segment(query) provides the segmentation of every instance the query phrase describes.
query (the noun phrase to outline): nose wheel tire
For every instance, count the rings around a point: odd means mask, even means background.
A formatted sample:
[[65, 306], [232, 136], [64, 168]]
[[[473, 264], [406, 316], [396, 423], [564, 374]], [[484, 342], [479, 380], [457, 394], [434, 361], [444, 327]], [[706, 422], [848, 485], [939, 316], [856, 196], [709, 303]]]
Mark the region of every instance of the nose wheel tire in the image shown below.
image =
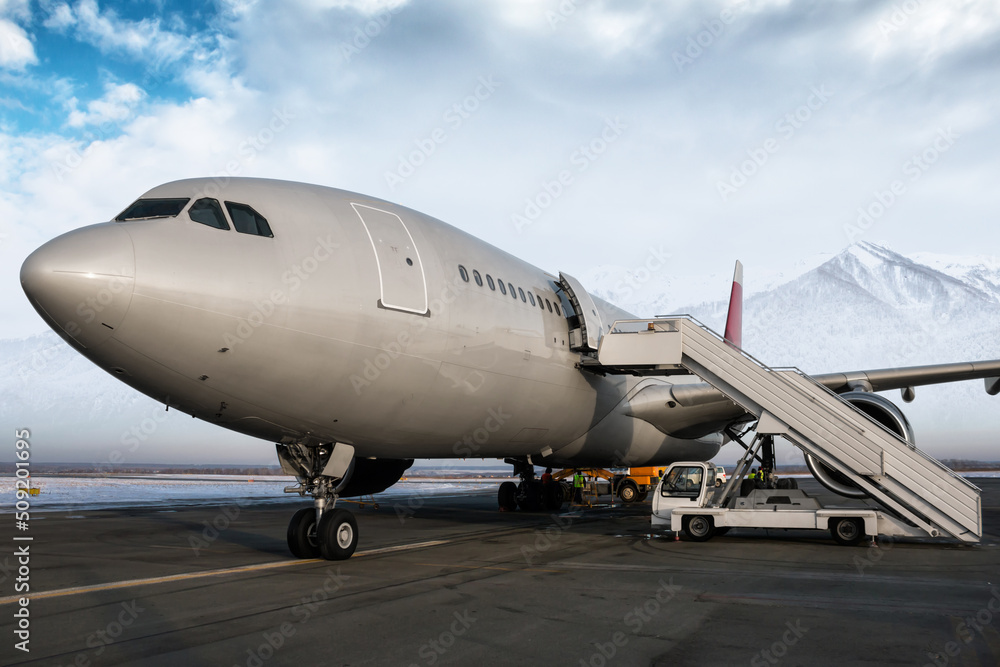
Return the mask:
[[358, 539], [358, 531], [356, 519], [349, 511], [341, 509], [332, 509], [323, 514], [317, 529], [317, 535], [320, 547], [320, 555], [327, 560], [344, 560], [350, 558], [356, 550]]
[[295, 557], [303, 559], [318, 558], [320, 554], [320, 548], [317, 540], [315, 516], [317, 511], [311, 507], [298, 510], [293, 516], [289, 524], [287, 532], [287, 541], [289, 549]]

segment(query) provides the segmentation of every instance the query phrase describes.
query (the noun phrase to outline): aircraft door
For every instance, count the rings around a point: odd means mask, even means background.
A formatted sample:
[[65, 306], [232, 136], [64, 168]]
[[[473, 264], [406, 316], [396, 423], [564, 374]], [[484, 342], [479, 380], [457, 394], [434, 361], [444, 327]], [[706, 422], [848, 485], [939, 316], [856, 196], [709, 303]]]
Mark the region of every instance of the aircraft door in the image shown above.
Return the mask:
[[597, 352], [599, 344], [599, 340], [603, 332], [603, 325], [601, 316], [592, 298], [579, 281], [571, 276], [560, 272], [559, 281], [575, 311], [577, 326], [570, 329], [570, 348], [575, 351], [588, 352]]
[[424, 315], [428, 313], [428, 303], [426, 279], [420, 256], [411, 234], [398, 214], [357, 203], [351, 203], [367, 232], [375, 253], [379, 273], [381, 296], [379, 300], [379, 307]]

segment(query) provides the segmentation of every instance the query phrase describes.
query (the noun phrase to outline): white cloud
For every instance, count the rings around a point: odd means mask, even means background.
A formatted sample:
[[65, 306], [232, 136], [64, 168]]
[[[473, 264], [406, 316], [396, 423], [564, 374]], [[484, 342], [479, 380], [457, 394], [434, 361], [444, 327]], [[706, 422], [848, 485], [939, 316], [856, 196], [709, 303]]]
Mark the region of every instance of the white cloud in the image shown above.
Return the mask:
[[342, 9], [350, 9], [368, 15], [395, 9], [407, 4], [410, 0], [299, 0], [299, 3], [309, 10]]
[[918, 59], [922, 62], [929, 62], [951, 53], [988, 40], [1000, 31], [1000, 6], [994, 0], [951, 0], [947, 2], [909, 2], [890, 5], [874, 15], [872, 21], [864, 26], [858, 42], [861, 47], [869, 51], [875, 59], [896, 56]]
[[0, 68], [20, 70], [28, 65], [38, 63], [32, 43], [24, 29], [8, 20], [0, 19]]
[[118, 123], [130, 117], [134, 108], [145, 96], [145, 92], [133, 83], [119, 84], [108, 83], [105, 87], [105, 94], [102, 98], [88, 102], [86, 111], [81, 111], [76, 108], [78, 101], [74, 98], [70, 100], [71, 110], [67, 122], [69, 126], [79, 128], [88, 125], [101, 125], [107, 123]]
[[48, 16], [43, 23], [44, 27], [54, 30], [58, 32], [62, 32], [76, 23], [76, 18], [73, 11], [67, 3], [57, 3], [53, 5], [43, 5], [43, 8], [48, 12]]
[[56, 3], [45, 6], [48, 14], [43, 26], [61, 32], [74, 27], [78, 38], [96, 47], [103, 53], [123, 53], [135, 59], [148, 61], [151, 68], [158, 69], [176, 62], [198, 51], [197, 36], [165, 29], [158, 18], [148, 18], [138, 21], [121, 18], [111, 9], [101, 9], [96, 0], [79, 0], [73, 7], [66, 3]]
[[23, 21], [30, 19], [31, 15], [29, 0], [0, 0], [0, 17], [13, 17]]

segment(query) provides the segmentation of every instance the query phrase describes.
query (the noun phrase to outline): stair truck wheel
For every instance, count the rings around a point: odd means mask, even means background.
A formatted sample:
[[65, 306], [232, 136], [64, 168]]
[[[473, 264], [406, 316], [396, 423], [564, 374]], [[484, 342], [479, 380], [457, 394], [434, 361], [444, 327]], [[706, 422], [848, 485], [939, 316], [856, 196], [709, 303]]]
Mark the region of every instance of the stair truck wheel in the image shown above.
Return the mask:
[[685, 516], [682, 523], [683, 530], [689, 539], [700, 542], [709, 540], [712, 536], [714, 531], [713, 519], [709, 516], [697, 515]]
[[846, 546], [853, 546], [859, 543], [865, 537], [863, 520], [857, 517], [830, 518], [830, 530], [833, 538], [840, 544]]

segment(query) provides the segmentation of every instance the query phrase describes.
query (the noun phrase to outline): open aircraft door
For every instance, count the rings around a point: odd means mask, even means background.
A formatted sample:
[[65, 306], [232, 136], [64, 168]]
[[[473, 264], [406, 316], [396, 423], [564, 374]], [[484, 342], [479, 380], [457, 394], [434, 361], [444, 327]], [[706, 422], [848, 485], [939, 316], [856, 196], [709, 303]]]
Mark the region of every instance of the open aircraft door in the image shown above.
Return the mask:
[[570, 349], [586, 353], [597, 353], [601, 336], [603, 332], [603, 322], [593, 299], [578, 280], [560, 271], [559, 282], [573, 307], [575, 314], [575, 318], [570, 318]]

